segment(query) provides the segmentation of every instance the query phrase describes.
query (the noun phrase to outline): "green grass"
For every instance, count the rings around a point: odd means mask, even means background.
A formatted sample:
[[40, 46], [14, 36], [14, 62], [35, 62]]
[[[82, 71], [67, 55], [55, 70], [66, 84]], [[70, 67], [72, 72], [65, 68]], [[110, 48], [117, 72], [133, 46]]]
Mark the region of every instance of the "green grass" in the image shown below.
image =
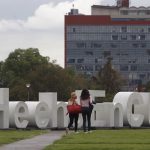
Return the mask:
[[0, 130], [0, 145], [11, 143], [19, 140], [30, 138], [34, 137], [34, 136], [42, 134], [48, 132], [47, 130]]
[[72, 134], [65, 136], [60, 140], [56, 141], [54, 144], [47, 147], [43, 150], [150, 150], [150, 129], [122, 129], [118, 130], [95, 130], [94, 132], [86, 134], [81, 132], [82, 133], [76, 134]]

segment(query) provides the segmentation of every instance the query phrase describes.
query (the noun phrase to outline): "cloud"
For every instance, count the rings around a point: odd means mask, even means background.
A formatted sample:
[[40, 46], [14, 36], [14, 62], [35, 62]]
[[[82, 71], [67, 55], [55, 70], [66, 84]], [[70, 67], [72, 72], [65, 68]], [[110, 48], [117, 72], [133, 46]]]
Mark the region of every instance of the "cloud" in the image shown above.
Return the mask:
[[[49, 3], [45, 4], [42, 5], [37, 8], [33, 15], [29, 17], [25, 20], [4, 20], [4, 19], [0, 21], [0, 31], [15, 30], [19, 30], [17, 31], [24, 30], [48, 30], [53, 31], [61, 29], [62, 30], [63, 29], [64, 15], [69, 12], [72, 5], [74, 3], [75, 8], [78, 8], [80, 13], [86, 14], [90, 14], [91, 12], [91, 5], [96, 4], [103, 4], [107, 5], [108, 4], [112, 5], [115, 4], [115, 0], [86, 0], [86, 2], [83, 0], [74, 0], [74, 2], [70, 1], [69, 0], [60, 2], [54, 5], [54, 4], [51, 0]], [[136, 6], [140, 4], [135, 0], [132, 0], [132, 2], [131, 4]], [[146, 0], [142, 2], [143, 5], [147, 5], [150, 4], [150, 2], [146, 2]]]
[[[0, 60], [2, 60], [6, 58], [11, 51], [17, 48], [23, 48], [34, 47], [39, 48], [41, 54], [45, 56], [49, 56], [52, 59], [56, 59], [58, 63], [62, 66], [64, 65], [64, 15], [69, 12], [72, 7], [72, 2], [70, 1], [64, 1], [57, 4], [54, 4], [51, 2], [47, 4], [42, 5], [36, 9], [36, 10], [33, 15], [29, 17], [25, 20], [0, 20], [0, 33], [1, 31], [0, 38], [4, 41], [0, 46], [0, 47], [2, 55], [0, 55]], [[91, 10], [91, 5], [92, 5], [99, 2], [99, 0], [86, 0], [86, 4], [84, 0], [75, 0], [74, 3], [76, 9], [77, 7], [80, 11], [80, 13], [90, 14]]]
[[[47, 4], [44, 4], [37, 8], [34, 14], [26, 19], [27, 20], [1, 20], [0, 23], [0, 31], [12, 30], [16, 30], [15, 29], [20, 31], [21, 29], [24, 30], [28, 30], [32, 29], [39, 30], [52, 30], [60, 28], [60, 26], [63, 26], [64, 19], [64, 15], [68, 12], [69, 12], [71, 7], [72, 7], [72, 2], [70, 1], [64, 1], [66, 2], [61, 2], [55, 5], [51, 2]], [[91, 10], [91, 5], [100, 3], [100, 0], [86, 0], [86, 4], [84, 0], [75, 0], [74, 3], [75, 7], [79, 9], [81, 12], [82, 13], [86, 14], [90, 14]]]
[[54, 5], [51, 3], [43, 5], [40, 6], [35, 12], [34, 16], [29, 17], [25, 23], [24, 22], [24, 27], [30, 29], [41, 29], [48, 30], [52, 29], [53, 30], [60, 27], [62, 25], [64, 16], [65, 14], [66, 9], [70, 8], [69, 7], [69, 3], [67, 2], [62, 2], [56, 5]]
[[49, 3], [50, 2], [56, 4], [60, 2], [61, 1], [66, 1], [64, 0], [0, 0], [0, 19], [25, 19], [29, 16], [33, 15], [33, 14], [38, 7], [43, 4]]
[[16, 30], [22, 30], [23, 24], [25, 23], [21, 20], [4, 20], [4, 19], [0, 21], [0, 31]]

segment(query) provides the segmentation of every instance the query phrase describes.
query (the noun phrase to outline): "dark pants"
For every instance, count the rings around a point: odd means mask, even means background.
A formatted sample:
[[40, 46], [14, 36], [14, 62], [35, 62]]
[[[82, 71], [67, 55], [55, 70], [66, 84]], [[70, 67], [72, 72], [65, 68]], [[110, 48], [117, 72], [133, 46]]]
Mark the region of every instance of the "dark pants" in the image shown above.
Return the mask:
[[70, 128], [73, 124], [74, 121], [75, 123], [75, 133], [77, 131], [78, 125], [78, 120], [79, 114], [77, 113], [78, 114], [73, 114], [69, 113], [69, 118], [70, 120], [68, 126], [69, 130]]
[[91, 129], [91, 112], [89, 108], [87, 107], [82, 107], [82, 111], [83, 123], [83, 129], [85, 133], [86, 131], [86, 119], [88, 123], [88, 131], [92, 130]]

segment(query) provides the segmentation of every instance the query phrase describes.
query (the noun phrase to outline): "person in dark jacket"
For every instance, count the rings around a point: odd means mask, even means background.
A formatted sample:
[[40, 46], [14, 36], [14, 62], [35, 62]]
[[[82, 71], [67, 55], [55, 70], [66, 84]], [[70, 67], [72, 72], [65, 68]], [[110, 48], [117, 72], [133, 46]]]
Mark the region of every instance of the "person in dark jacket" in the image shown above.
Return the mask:
[[87, 89], [83, 89], [81, 93], [80, 99], [80, 103], [82, 112], [83, 122], [83, 129], [85, 133], [87, 133], [86, 126], [86, 122], [88, 122], [88, 130], [90, 133], [91, 129], [91, 112], [92, 112], [90, 108], [90, 105], [92, 105], [92, 100], [91, 100], [89, 91]]

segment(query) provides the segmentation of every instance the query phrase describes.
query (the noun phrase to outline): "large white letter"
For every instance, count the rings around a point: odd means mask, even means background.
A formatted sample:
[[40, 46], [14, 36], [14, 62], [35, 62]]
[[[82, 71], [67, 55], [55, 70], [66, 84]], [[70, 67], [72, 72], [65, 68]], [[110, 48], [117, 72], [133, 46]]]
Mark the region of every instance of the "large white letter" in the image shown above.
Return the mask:
[[123, 127], [123, 109], [121, 105], [122, 104], [114, 104], [110, 102], [108, 102], [104, 103], [96, 104], [96, 105], [93, 110], [93, 115], [92, 113], [94, 120], [92, 120], [93, 124], [93, 126], [100, 127]]
[[9, 128], [9, 89], [7, 88], [0, 88], [0, 129], [5, 129]]
[[29, 113], [27, 105], [23, 102], [16, 101], [14, 102], [9, 102], [9, 113], [10, 111], [9, 117], [10, 127], [25, 128], [26, 128], [28, 124], [28, 120], [27, 119], [29, 115]]
[[48, 105], [49, 109], [49, 114], [50, 112], [49, 116], [49, 120], [50, 118], [49, 125], [47, 125], [51, 128], [56, 128], [57, 126], [57, 93], [55, 92], [42, 92], [40, 93], [39, 94], [39, 100], [40, 102], [44, 102]]
[[29, 119], [29, 125], [32, 126], [37, 126], [39, 128], [47, 128], [49, 121], [49, 108], [47, 104], [43, 102], [24, 102], [27, 104], [29, 111], [29, 116], [28, 121]]
[[67, 126], [68, 124], [68, 118], [66, 117], [67, 111], [67, 103], [63, 102], [57, 102], [57, 127], [59, 128], [63, 128]]
[[136, 114], [137, 113], [144, 115], [144, 120], [143, 125], [145, 126], [149, 126], [150, 124], [150, 93], [142, 92], [140, 92], [141, 97], [142, 96], [144, 103], [142, 106], [140, 105], [142, 107], [136, 107], [135, 112], [136, 110]]
[[139, 93], [135, 92], [120, 92], [116, 94], [113, 100], [114, 103], [118, 103], [122, 104], [123, 109], [124, 123], [126, 125], [130, 125], [132, 127], [140, 127], [142, 125], [144, 118], [145, 117], [141, 114], [136, 113], [136, 106], [142, 106], [143, 102], [142, 96]]

